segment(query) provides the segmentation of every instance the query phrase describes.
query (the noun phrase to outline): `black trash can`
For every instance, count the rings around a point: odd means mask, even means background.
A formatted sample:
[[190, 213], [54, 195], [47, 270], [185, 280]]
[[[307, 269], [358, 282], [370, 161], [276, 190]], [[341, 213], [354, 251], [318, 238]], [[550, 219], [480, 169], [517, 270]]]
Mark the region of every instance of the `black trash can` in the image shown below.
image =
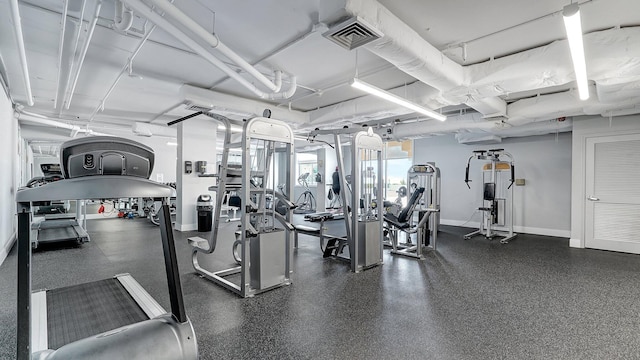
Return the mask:
[[208, 232], [212, 230], [212, 226], [213, 202], [211, 196], [207, 194], [202, 194], [197, 199], [197, 211], [198, 217], [197, 222], [198, 232]]

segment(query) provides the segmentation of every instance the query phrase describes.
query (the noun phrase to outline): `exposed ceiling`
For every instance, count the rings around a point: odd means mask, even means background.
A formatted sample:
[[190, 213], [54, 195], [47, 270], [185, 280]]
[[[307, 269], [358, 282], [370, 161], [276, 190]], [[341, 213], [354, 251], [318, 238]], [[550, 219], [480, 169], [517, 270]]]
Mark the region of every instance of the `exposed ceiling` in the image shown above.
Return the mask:
[[[501, 138], [571, 130], [572, 117], [583, 115], [618, 115], [640, 113], [640, 2], [636, 0], [595, 0], [580, 2], [591, 97], [585, 102], [578, 101], [561, 11], [570, 1], [540, 0], [441, 1], [437, 0], [264, 0], [260, 1], [178, 0], [174, 5], [204, 31], [212, 34], [267, 78], [268, 82], [277, 83], [278, 71], [282, 71], [282, 86], [275, 91], [266, 87], [221, 52], [173, 17], [166, 14], [131, 62], [132, 54], [155, 25], [147, 17], [160, 17], [164, 10], [148, 8], [152, 2], [170, 4], [167, 0], [124, 0], [125, 12], [116, 14], [116, 0], [68, 0], [64, 40], [61, 47], [62, 21], [66, 0], [20, 0], [19, 7], [34, 105], [29, 107], [10, 8], [10, 0], [0, 0], [0, 70], [8, 84], [12, 100], [19, 105], [21, 126], [32, 140], [45, 141], [49, 132], [56, 141], [55, 134], [108, 133], [110, 129], [150, 123], [145, 132], [171, 137], [173, 130], [160, 129], [169, 121], [193, 113], [191, 105], [205, 106], [237, 120], [272, 109], [273, 116], [291, 122], [298, 133], [317, 127], [332, 127], [355, 123], [377, 124], [389, 138], [405, 138], [455, 132], [460, 142], [497, 141]], [[353, 50], [343, 49], [322, 35], [341, 20], [355, 16], [382, 34], [382, 38]], [[366, 95], [348, 85], [353, 76], [450, 116], [444, 123], [428, 119], [397, 106]], [[74, 89], [74, 75], [99, 2], [101, 10]], [[244, 86], [211, 63], [220, 60], [250, 86]], [[179, 31], [209, 53], [205, 57], [177, 37]], [[134, 10], [130, 28], [126, 28], [127, 7]], [[84, 21], [79, 35], [77, 27], [84, 3]]]

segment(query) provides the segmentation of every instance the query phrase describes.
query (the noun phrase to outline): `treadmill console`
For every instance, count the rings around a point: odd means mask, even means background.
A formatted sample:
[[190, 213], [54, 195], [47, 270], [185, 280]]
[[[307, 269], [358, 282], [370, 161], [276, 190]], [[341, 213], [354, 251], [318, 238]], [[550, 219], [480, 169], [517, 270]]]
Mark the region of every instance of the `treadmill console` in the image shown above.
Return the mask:
[[117, 137], [103, 136], [95, 136], [70, 140], [61, 145], [60, 155], [62, 175], [67, 179], [87, 176], [102, 175], [122, 175], [149, 178], [153, 169], [154, 161], [154, 152], [150, 147], [132, 140]]

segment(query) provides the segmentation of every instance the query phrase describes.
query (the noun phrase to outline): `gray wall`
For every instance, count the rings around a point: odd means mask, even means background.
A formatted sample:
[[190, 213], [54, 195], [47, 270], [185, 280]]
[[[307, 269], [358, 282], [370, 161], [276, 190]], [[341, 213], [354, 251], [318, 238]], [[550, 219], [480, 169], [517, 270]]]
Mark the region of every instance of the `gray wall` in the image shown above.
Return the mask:
[[571, 226], [571, 133], [562, 133], [557, 136], [554, 134], [539, 136], [505, 139], [501, 144], [485, 145], [467, 145], [459, 144], [452, 135], [438, 136], [414, 141], [414, 163], [435, 162], [442, 172], [442, 224], [477, 226], [480, 220], [480, 213], [473, 214], [481, 202], [481, 165], [479, 159], [472, 163], [470, 177], [473, 181], [469, 191], [464, 182], [466, 162], [473, 150], [482, 149], [503, 148], [514, 156], [515, 162], [516, 178], [523, 178], [527, 181], [525, 186], [514, 187], [514, 225], [516, 232], [521, 232], [555, 236], [569, 237]]
[[[199, 177], [195, 169], [196, 161], [207, 161], [207, 174], [217, 173], [216, 133], [218, 123], [207, 119], [192, 119], [178, 124], [178, 142], [177, 155], [178, 161], [173, 160], [173, 174], [177, 174], [177, 212], [175, 228], [180, 231], [191, 231], [197, 229], [197, 216], [196, 205], [198, 196], [202, 194], [210, 194], [215, 204], [217, 193], [208, 191], [208, 187], [216, 184], [214, 177]], [[184, 174], [184, 161], [192, 161], [195, 170], [190, 174]]]

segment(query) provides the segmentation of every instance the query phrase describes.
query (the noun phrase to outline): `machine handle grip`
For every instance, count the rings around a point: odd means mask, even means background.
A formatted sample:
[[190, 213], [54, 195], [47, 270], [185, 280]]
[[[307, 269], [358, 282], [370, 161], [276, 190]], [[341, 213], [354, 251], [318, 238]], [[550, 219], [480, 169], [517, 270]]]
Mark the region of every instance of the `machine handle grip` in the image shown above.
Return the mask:
[[510, 189], [514, 183], [515, 181], [515, 165], [513, 164], [511, 164], [511, 175], [510, 184], [507, 189]]
[[470, 190], [470, 185], [468, 183], [472, 180], [469, 180], [469, 163], [468, 163], [466, 168], [465, 177], [465, 183], [468, 187]]

